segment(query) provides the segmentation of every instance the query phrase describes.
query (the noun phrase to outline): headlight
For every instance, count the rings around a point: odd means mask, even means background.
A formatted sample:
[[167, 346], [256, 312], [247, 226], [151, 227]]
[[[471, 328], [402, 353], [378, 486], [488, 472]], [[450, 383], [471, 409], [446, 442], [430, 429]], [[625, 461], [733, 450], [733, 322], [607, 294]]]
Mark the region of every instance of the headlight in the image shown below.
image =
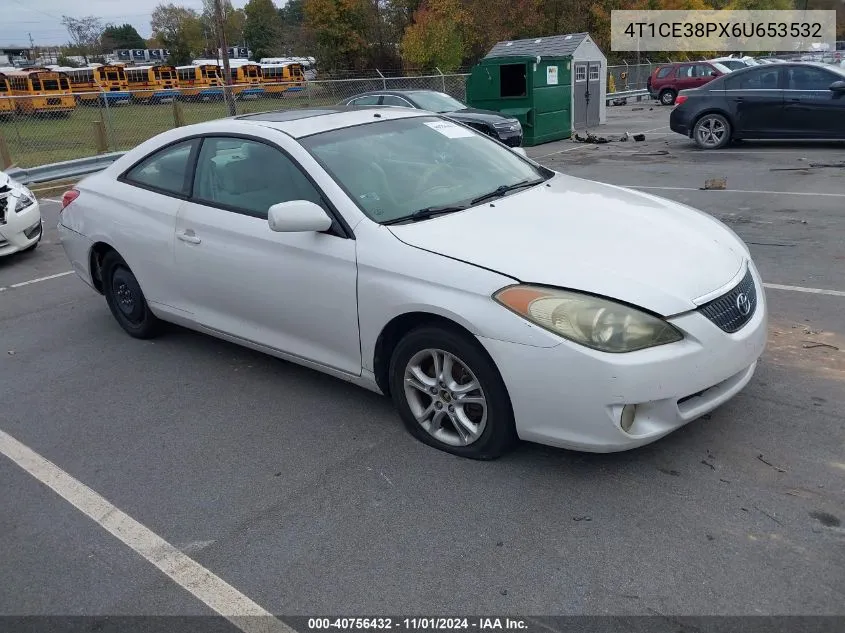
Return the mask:
[[34, 202], [34, 198], [27, 194], [22, 192], [17, 198], [17, 203], [15, 209], [16, 212], [19, 212], [26, 208], [30, 207]]
[[592, 296], [568, 291], [527, 285], [505, 287], [493, 296], [496, 301], [532, 322], [567, 339], [588, 347], [605, 352], [618, 353], [630, 352], [682, 340], [683, 336], [680, 331], [664, 320], [623, 304]]

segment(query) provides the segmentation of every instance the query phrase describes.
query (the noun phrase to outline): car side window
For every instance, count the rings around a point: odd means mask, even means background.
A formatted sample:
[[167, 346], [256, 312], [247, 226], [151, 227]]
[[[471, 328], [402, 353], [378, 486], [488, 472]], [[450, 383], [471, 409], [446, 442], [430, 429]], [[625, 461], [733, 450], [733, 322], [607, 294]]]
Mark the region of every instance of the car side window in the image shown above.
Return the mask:
[[412, 107], [410, 103], [404, 99], [396, 96], [390, 95], [385, 95], [382, 100], [382, 105], [389, 106]]
[[718, 74], [715, 68], [714, 68], [708, 64], [696, 64], [696, 77], [711, 77], [711, 73], [715, 73]]
[[695, 65], [683, 65], [678, 68], [677, 75], [678, 78], [689, 78], [694, 77], [694, 71]]
[[821, 69], [809, 67], [798, 67], [788, 69], [788, 78], [787, 87], [791, 90], [828, 90], [829, 86], [837, 79], [833, 74]]
[[190, 168], [192, 151], [198, 141], [194, 139], [165, 147], [152, 154], [130, 169], [123, 178], [125, 182], [171, 194], [183, 196], [187, 195], [190, 184]]
[[666, 66], [658, 70], [657, 77], [661, 79], [668, 77], [673, 73], [674, 67], [670, 66]]
[[776, 90], [779, 86], [779, 69], [762, 67], [751, 71], [740, 73], [736, 75], [732, 73], [725, 79], [725, 89], [730, 90]]
[[350, 102], [349, 105], [356, 106], [363, 106], [378, 105], [379, 99], [379, 95], [369, 95], [371, 96], [366, 96], [355, 99]]
[[270, 206], [279, 203], [297, 200], [308, 200], [326, 208], [320, 193], [295, 163], [285, 154], [277, 148], [258, 141], [231, 137], [208, 137], [203, 140], [198, 159], [193, 192], [195, 202], [219, 206], [266, 220]]

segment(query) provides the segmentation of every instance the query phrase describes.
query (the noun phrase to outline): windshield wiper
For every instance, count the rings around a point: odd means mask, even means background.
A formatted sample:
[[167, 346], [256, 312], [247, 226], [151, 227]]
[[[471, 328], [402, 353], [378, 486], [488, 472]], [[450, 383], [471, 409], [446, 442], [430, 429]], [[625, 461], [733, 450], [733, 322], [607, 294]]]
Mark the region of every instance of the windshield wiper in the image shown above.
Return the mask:
[[409, 221], [414, 222], [431, 218], [437, 216], [467, 209], [469, 205], [447, 205], [445, 206], [433, 206], [420, 209], [408, 215], [382, 222], [381, 224], [386, 225]]
[[545, 181], [542, 177], [540, 179], [520, 181], [511, 185], [503, 185], [488, 193], [478, 196], [471, 201], [472, 206], [478, 204], [487, 200], [503, 196], [507, 193], [523, 188], [532, 187]]

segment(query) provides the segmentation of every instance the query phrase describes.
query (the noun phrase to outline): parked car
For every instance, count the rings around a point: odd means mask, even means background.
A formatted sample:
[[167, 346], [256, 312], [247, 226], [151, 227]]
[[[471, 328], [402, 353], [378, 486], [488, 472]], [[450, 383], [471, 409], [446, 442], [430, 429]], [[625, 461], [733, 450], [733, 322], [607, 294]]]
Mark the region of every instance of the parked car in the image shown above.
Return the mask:
[[514, 117], [494, 111], [471, 108], [446, 93], [428, 90], [383, 90], [361, 93], [344, 100], [340, 105], [353, 106], [384, 106], [407, 107], [425, 110], [444, 115], [451, 119], [472, 127], [512, 147], [522, 146], [523, 132], [520, 121]]
[[711, 82], [704, 87], [682, 93], [677, 100], [677, 104], [670, 116], [670, 128], [675, 132], [689, 136], [703, 149], [717, 149], [725, 146], [733, 139], [845, 139], [845, 69], [814, 63], [784, 63], [750, 68], [734, 72]]
[[0, 256], [5, 256], [20, 252], [30, 251], [36, 248], [41, 240], [42, 232], [41, 216], [39, 204], [35, 196], [27, 187], [11, 178], [4, 172], [0, 171]]
[[709, 62], [714, 63], [718, 63], [729, 68], [731, 71], [757, 65], [759, 64], [751, 57], [743, 57], [725, 56], [706, 60]]
[[683, 63], [670, 63], [656, 67], [647, 81], [647, 87], [651, 97], [657, 99], [664, 105], [673, 105], [677, 94], [682, 90], [696, 88], [704, 85], [716, 78], [731, 71], [710, 62], [687, 62]]
[[247, 115], [172, 129], [146, 141], [65, 194], [58, 231], [73, 270], [104, 298], [119, 325], [133, 338], [150, 338], [167, 320], [331, 374], [391, 397], [410, 433], [431, 446], [466, 457], [493, 458], [507, 450], [517, 438], [586, 451], [621, 451], [653, 442], [729, 400], [750, 381], [767, 339], [767, 313], [763, 285], [746, 246], [727, 226], [700, 211], [652, 195], [557, 173], [528, 159], [521, 148], [509, 148], [446, 117], [408, 108], [328, 108]]

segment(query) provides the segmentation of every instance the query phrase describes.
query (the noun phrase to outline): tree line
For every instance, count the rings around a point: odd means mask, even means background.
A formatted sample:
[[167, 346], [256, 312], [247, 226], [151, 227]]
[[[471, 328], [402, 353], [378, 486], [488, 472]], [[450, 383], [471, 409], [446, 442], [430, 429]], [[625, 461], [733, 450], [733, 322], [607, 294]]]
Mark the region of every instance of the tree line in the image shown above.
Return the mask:
[[[343, 70], [391, 69], [440, 69], [445, 73], [474, 63], [498, 41], [588, 31], [612, 62], [635, 61], [610, 50], [610, 18], [612, 9], [738, 9], [751, 10], [794, 9], [837, 9], [838, 37], [845, 37], [845, 3], [841, 0], [292, 0], [279, 7], [271, 0], [249, 0], [242, 9], [235, 9], [229, 0], [223, 0], [224, 29], [229, 46], [249, 47], [253, 59], [276, 56], [316, 56], [321, 73], [331, 74]], [[152, 39], [144, 40], [131, 25], [104, 25], [98, 17], [63, 18], [71, 40], [69, 50], [88, 59], [118, 48], [164, 48], [170, 50], [170, 64], [186, 64], [196, 57], [216, 57], [218, 37], [213, 0], [203, 0], [203, 12], [172, 3], [157, 4], [151, 16]]]

